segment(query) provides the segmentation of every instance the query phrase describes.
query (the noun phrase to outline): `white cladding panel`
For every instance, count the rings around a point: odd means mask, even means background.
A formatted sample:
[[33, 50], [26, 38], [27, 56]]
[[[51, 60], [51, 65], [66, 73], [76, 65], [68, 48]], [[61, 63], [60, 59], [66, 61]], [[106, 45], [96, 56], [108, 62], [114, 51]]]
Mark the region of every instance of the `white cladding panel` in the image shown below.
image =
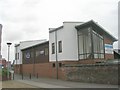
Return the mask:
[[2, 34], [2, 25], [0, 23], [0, 60], [2, 60], [1, 50], [1, 46]]
[[[63, 24], [63, 28], [56, 31], [57, 33], [57, 50], [58, 52], [58, 41], [62, 41], [62, 53], [58, 53], [57, 51], [58, 62], [59, 61], [68, 61], [66, 60], [70, 61], [74, 61], [78, 60], [78, 47], [77, 34], [77, 30], [75, 28], [76, 25], [80, 25], [82, 23], [72, 22], [74, 23], [68, 22], [64, 22]], [[54, 41], [55, 43], [55, 31], [49, 34], [49, 46], [50, 50], [49, 48], [50, 54], [49, 52], [50, 61], [55, 61], [56, 59], [56, 54], [52, 54], [51, 52], [52, 50], [50, 49], [52, 49], [51, 45]]]
[[55, 61], [55, 54], [52, 54], [52, 43], [55, 43], [55, 32], [53, 32], [49, 34], [49, 60], [51, 61]]
[[118, 7], [118, 49], [120, 49], [120, 2], [119, 0]]
[[[20, 48], [20, 45], [16, 47], [15, 47], [15, 55], [17, 54], [17, 57], [16, 57], [15, 64], [22, 64], [22, 53]], [[19, 53], [19, 56], [18, 56], [18, 53]], [[18, 58], [19, 57], [19, 58]]]

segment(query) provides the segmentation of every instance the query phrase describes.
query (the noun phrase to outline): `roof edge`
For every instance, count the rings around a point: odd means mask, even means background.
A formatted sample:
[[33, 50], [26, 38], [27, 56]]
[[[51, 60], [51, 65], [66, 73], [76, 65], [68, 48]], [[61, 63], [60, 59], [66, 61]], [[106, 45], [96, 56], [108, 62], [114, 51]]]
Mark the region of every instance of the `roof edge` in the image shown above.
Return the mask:
[[89, 21], [84, 23], [80, 25], [75, 26], [76, 29], [79, 29], [80, 26], [82, 26], [90, 24], [94, 24], [95, 25], [104, 31], [105, 33], [106, 34], [110, 36], [110, 39], [111, 37], [113, 42], [118, 41], [116, 38], [107, 31], [101, 26], [93, 20], [91, 20]]
[[32, 46], [21, 49], [21, 51], [28, 49], [32, 47], [34, 47], [38, 45], [44, 44], [45, 43], [49, 43], [49, 41], [44, 41], [46, 42], [42, 42]]
[[60, 29], [63, 28], [63, 25], [57, 28], [49, 28], [49, 33], [51, 33]]

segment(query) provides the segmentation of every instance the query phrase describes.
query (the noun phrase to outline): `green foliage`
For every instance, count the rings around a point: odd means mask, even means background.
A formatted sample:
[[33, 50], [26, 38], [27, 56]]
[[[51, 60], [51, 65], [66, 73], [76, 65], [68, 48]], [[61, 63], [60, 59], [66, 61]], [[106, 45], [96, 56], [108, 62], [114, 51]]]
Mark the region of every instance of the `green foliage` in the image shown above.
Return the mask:
[[7, 76], [7, 69], [3, 68], [2, 71], [2, 76]]
[[2, 69], [0, 69], [0, 75], [2, 75]]

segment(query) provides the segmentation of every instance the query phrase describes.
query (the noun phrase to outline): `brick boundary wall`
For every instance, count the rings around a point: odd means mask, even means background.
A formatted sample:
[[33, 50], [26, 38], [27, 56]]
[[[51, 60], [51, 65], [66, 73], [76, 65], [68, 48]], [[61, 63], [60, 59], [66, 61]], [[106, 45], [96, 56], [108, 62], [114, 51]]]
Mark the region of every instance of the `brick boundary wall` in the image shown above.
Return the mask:
[[[71, 81], [76, 81], [88, 83], [92, 83], [109, 84], [118, 84], [118, 73], [120, 72], [118, 68], [118, 64], [98, 64], [100, 63], [94, 64], [81, 64], [73, 63], [75, 64], [69, 63], [65, 63], [67, 64], [63, 64], [60, 68], [59, 66], [58, 73], [58, 79], [66, 80]], [[30, 64], [23, 64], [22, 66], [23, 70], [23, 74], [28, 76], [28, 78], [30, 73], [31, 75], [37, 77], [37, 75], [39, 79], [39, 77], [50, 78], [56, 78], [57, 74], [56, 73], [56, 67], [53, 67], [53, 63], [41, 63], [37, 64], [34, 64], [36, 65]]]
[[[22, 72], [24, 75], [28, 75], [31, 74], [32, 76], [39, 77], [52, 78], [57, 78], [57, 74], [56, 70], [57, 72], [56, 67], [53, 67], [53, 63], [40, 63], [38, 64], [23, 64], [22, 67]], [[62, 67], [59, 67], [58, 70], [58, 78], [61, 79], [65, 80], [64, 71], [63, 73]]]
[[88, 83], [92, 83], [107, 84], [113, 84], [118, 85], [119, 81], [118, 83], [119, 79], [118, 81], [118, 74], [120, 71], [118, 71], [119, 69], [118, 70], [118, 66], [117, 64], [103, 65], [95, 64], [93, 65], [76, 65], [78, 66], [74, 65], [69, 65], [62, 68], [64, 68], [65, 76], [66, 76], [66, 80], [72, 81], [76, 81]]

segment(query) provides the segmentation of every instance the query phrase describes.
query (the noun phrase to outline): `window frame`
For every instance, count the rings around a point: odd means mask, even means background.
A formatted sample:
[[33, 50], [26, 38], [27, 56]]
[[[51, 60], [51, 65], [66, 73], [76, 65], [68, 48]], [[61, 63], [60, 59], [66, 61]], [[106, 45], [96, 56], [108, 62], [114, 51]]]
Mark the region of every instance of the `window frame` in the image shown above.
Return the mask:
[[62, 53], [62, 41], [58, 41], [58, 52], [61, 53]]
[[49, 55], [49, 48], [44, 48], [44, 54], [45, 56]]
[[55, 43], [52, 43], [52, 54], [55, 54]]
[[[84, 30], [78, 31], [78, 46], [79, 50], [78, 48], [79, 52], [78, 50], [79, 54], [78, 52], [79, 59], [78, 57], [79, 60], [86, 59], [104, 59], [105, 54], [104, 51], [104, 37], [100, 35], [100, 34], [95, 31], [91, 29], [92, 30], [87, 31], [87, 28], [85, 32], [85, 30], [83, 31]], [[90, 50], [87, 43], [87, 42], [90, 42]], [[87, 41], [88, 37], [90, 40]], [[96, 44], [95, 41], [99, 42]]]

